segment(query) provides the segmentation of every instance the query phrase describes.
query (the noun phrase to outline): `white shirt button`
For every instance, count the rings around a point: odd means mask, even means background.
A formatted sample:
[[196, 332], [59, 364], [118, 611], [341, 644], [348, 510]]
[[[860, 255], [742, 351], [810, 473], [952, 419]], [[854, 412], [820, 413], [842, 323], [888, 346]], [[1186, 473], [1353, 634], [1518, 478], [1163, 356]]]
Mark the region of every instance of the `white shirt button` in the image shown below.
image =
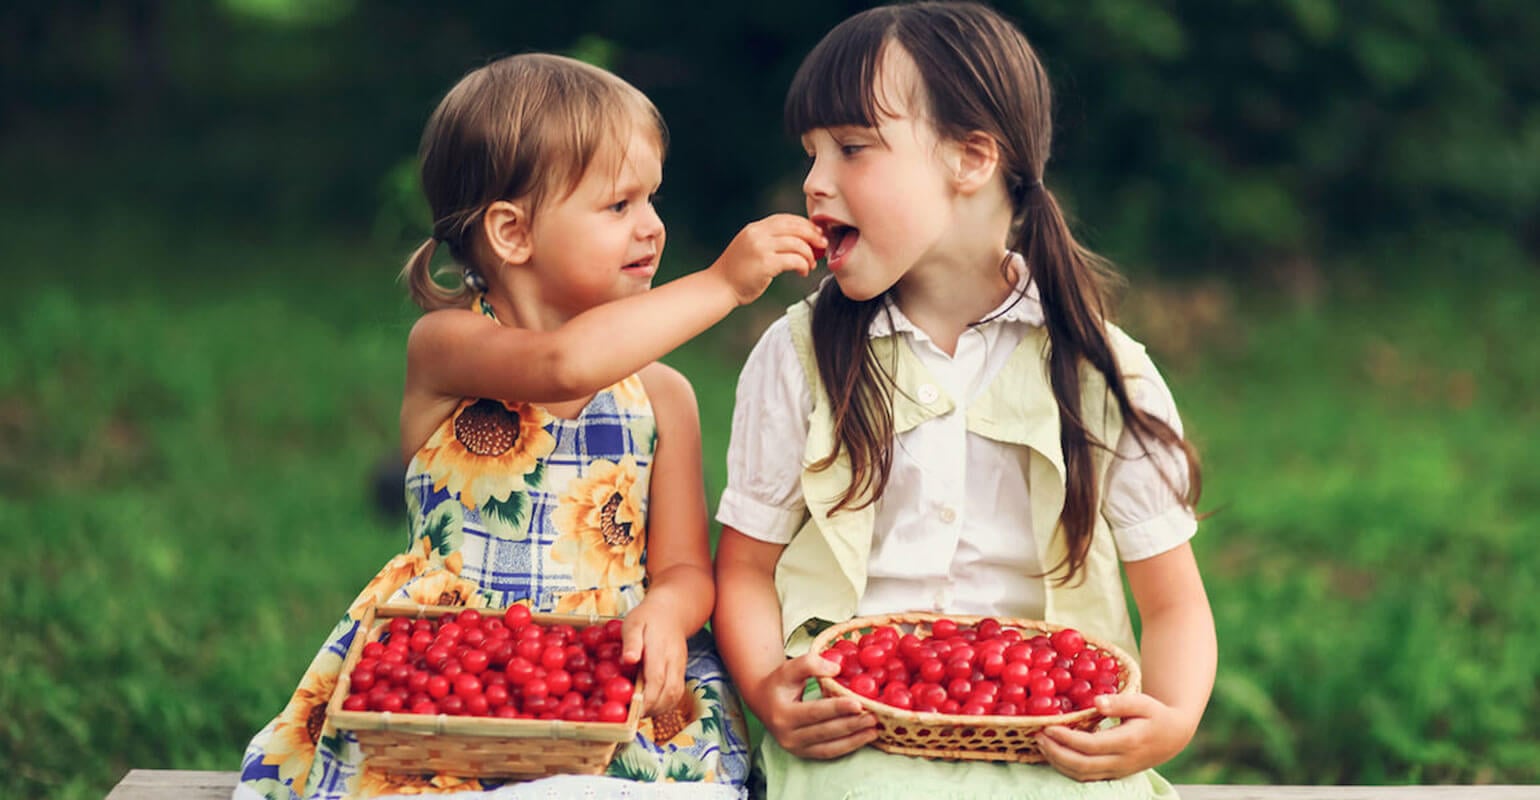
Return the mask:
[[951, 524], [956, 521], [957, 515], [955, 510], [950, 507], [945, 507], [940, 510], [939, 517], [944, 524]]
[[934, 384], [926, 383], [919, 386], [917, 390], [917, 399], [923, 404], [929, 404], [934, 402], [940, 397], [939, 389]]

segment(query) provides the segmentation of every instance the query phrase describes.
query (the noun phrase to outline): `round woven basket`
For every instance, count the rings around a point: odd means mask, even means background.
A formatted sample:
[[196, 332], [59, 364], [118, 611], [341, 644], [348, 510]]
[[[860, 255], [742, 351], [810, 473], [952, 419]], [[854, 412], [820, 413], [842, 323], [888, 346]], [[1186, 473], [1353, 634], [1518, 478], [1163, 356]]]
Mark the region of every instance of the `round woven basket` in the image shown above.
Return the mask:
[[[603, 774], [618, 747], [634, 738], [641, 717], [642, 681], [638, 675], [625, 723], [580, 722], [379, 712], [345, 711], [341, 707], [350, 690], [350, 675], [367, 642], [378, 640], [389, 617], [438, 617], [462, 612], [462, 607], [397, 605], [381, 605], [367, 610], [348, 653], [327, 711], [335, 728], [353, 731], [370, 767], [381, 771], [414, 774], [437, 772], [462, 777], [491, 777], [524, 780], [558, 774]], [[578, 628], [605, 622], [607, 618], [536, 613], [531, 620], [541, 624], [566, 623]], [[500, 614], [503, 609], [476, 609], [489, 614]]]
[[[889, 753], [944, 759], [1039, 763], [1045, 760], [1037, 744], [1036, 734], [1048, 726], [1062, 726], [1084, 731], [1096, 730], [1107, 719], [1093, 708], [1049, 716], [976, 716], [913, 711], [898, 708], [855, 693], [832, 678], [818, 679], [824, 696], [853, 698], [876, 717], [878, 735], [872, 746]], [[974, 625], [985, 617], [913, 613], [858, 617], [824, 630], [812, 643], [812, 652], [820, 654], [839, 639], [856, 638], [879, 627], [890, 626], [928, 638], [932, 622], [946, 618], [962, 625]], [[1081, 632], [1087, 643], [1114, 656], [1121, 666], [1117, 693], [1139, 692], [1141, 676], [1137, 661], [1118, 646]], [[1027, 619], [996, 618], [1003, 628], [1013, 628], [1029, 634], [1050, 634], [1068, 626]]]

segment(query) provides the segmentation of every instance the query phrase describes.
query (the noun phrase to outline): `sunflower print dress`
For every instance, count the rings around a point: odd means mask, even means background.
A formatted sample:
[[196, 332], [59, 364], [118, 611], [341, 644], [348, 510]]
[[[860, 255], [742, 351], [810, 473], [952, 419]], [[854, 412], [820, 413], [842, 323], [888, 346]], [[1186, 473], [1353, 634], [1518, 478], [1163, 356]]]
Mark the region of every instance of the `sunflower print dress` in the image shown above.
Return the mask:
[[379, 601], [493, 607], [525, 602], [535, 611], [623, 616], [644, 597], [649, 474], [658, 433], [642, 380], [636, 374], [597, 394], [576, 420], [553, 417], [538, 405], [466, 398], [417, 453], [405, 473], [411, 537], [407, 550], [387, 563], [362, 591], [322, 647], [284, 710], [255, 736], [245, 754], [235, 798], [337, 800], [395, 795], [481, 793], [500, 798], [581, 796], [684, 797], [743, 797], [749, 766], [748, 735], [742, 709], [707, 631], [690, 638], [684, 700], [676, 710], [643, 720], [634, 740], [619, 749], [604, 779], [584, 781], [556, 778], [516, 784], [439, 775], [405, 776], [371, 769], [352, 734], [327, 725], [325, 709], [365, 609]]

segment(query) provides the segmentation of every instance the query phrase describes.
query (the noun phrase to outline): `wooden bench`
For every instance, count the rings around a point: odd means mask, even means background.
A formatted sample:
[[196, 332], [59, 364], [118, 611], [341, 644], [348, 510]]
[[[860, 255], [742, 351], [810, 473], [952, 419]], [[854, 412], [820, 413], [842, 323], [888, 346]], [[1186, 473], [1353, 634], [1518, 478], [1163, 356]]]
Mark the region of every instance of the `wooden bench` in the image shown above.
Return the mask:
[[[1319, 786], [1213, 785], [1181, 785], [1176, 788], [1184, 800], [1540, 800], [1540, 786]], [[130, 771], [108, 794], [106, 800], [227, 800], [237, 780], [237, 772], [157, 770], [137, 769]]]

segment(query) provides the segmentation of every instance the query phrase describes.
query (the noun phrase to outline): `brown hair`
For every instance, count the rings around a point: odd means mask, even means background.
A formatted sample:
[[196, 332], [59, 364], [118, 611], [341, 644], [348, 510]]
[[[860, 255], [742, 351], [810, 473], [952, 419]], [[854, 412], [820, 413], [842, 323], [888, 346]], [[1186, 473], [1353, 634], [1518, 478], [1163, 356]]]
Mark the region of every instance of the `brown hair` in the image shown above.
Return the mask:
[[[422, 187], [433, 217], [432, 236], [413, 253], [402, 272], [414, 301], [425, 310], [466, 306], [474, 293], [462, 281], [467, 273], [487, 274], [484, 266], [476, 263], [481, 218], [490, 204], [500, 200], [527, 200], [532, 215], [555, 193], [571, 193], [603, 147], [622, 152], [635, 125], [655, 132], [660, 150], [666, 148], [667, 132], [659, 111], [638, 89], [606, 70], [567, 57], [539, 52], [504, 57], [466, 74], [446, 95], [428, 120], [419, 149]], [[436, 281], [430, 262], [438, 241], [446, 243], [461, 272], [460, 284], [451, 289]]]
[[[1086, 363], [1103, 375], [1129, 429], [1146, 449], [1151, 440], [1180, 448], [1187, 456], [1189, 488], [1181, 502], [1195, 508], [1202, 487], [1196, 451], [1171, 426], [1133, 406], [1108, 338], [1108, 294], [1118, 277], [1108, 263], [1076, 242], [1053, 194], [1042, 182], [1051, 144], [1051, 94], [1046, 72], [1020, 30], [997, 13], [977, 3], [923, 2], [874, 8], [847, 19], [828, 33], [801, 63], [789, 90], [784, 113], [789, 130], [797, 136], [815, 128], [851, 125], [874, 128], [886, 112], [879, 104], [877, 78], [886, 47], [899, 47], [914, 60], [921, 85], [917, 105], [941, 137], [959, 140], [979, 130], [995, 139], [1014, 215], [1011, 248], [1023, 255], [1042, 302], [1050, 344], [1048, 369], [1061, 420], [1060, 442], [1066, 467], [1066, 497], [1060, 518], [1068, 543], [1066, 562], [1044, 567], [1050, 572], [1067, 566], [1066, 583], [1084, 566], [1101, 501], [1092, 458], [1092, 448], [1109, 449], [1109, 444], [1095, 440], [1081, 416], [1081, 369]], [[871, 349], [868, 332], [887, 294], [865, 301], [850, 300], [832, 283], [817, 295], [812, 316], [818, 371], [832, 403], [837, 441], [833, 452], [812, 466], [827, 469], [843, 451], [849, 454], [852, 482], [834, 508], [856, 508], [879, 499], [892, 464], [893, 418], [888, 398], [895, 387]]]

